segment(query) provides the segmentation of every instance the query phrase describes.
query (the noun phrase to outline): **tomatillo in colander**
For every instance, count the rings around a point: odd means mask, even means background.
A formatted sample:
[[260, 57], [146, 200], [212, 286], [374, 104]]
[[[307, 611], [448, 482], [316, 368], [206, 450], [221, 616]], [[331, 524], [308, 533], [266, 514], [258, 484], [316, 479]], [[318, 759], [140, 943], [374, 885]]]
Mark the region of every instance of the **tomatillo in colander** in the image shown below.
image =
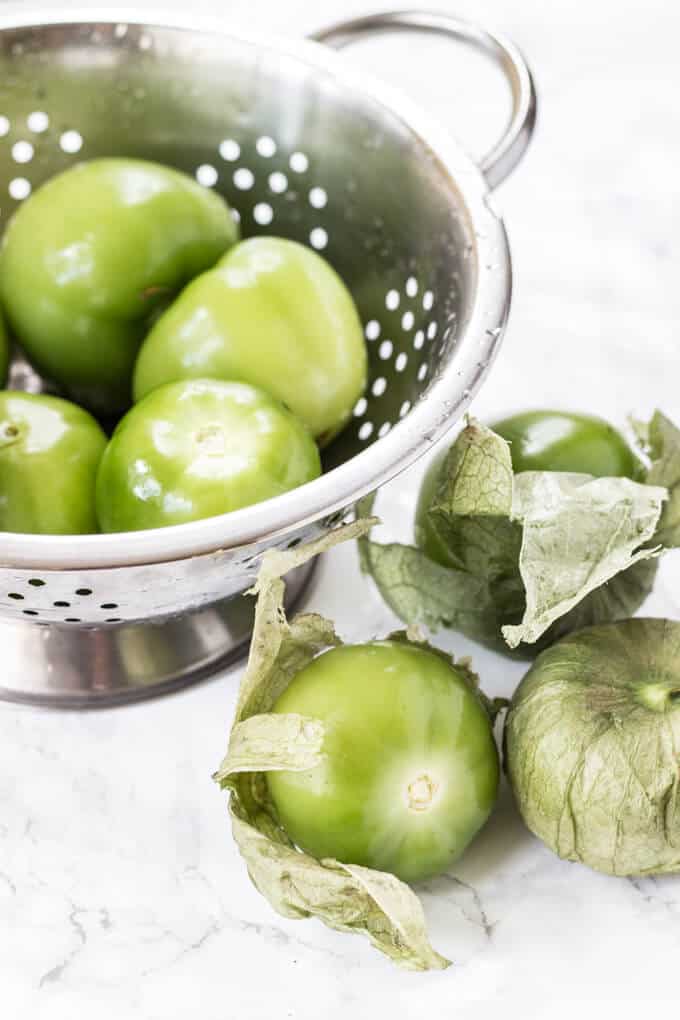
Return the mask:
[[[489, 426], [509, 443], [514, 474], [529, 471], [573, 472], [600, 477], [628, 477], [637, 481], [642, 470], [641, 465], [622, 435], [604, 420], [593, 416], [553, 410], [535, 410], [515, 415]], [[429, 558], [445, 566], [459, 567], [460, 563], [432, 525], [428, 512], [435, 500], [441, 469], [448, 450], [444, 450], [430, 464], [421, 484], [415, 518], [415, 542]]]
[[0, 293], [11, 326], [33, 364], [79, 402], [98, 412], [109, 413], [123, 409], [130, 403], [132, 366], [156, 306], [210, 266], [237, 240], [237, 229], [225, 200], [181, 172], [156, 164], [133, 159], [103, 158], [76, 165], [49, 180], [17, 209], [5, 232], [0, 253]]
[[89, 413], [68, 401], [56, 397], [12, 391], [0, 392], [0, 531], [41, 534], [83, 534], [98, 531], [95, 510], [95, 487], [97, 468], [108, 441], [99, 425]]
[[320, 456], [310, 433], [285, 407], [262, 390], [244, 383], [213, 380], [187, 380], [159, 387], [132, 408], [118, 424], [105, 451], [98, 474], [96, 494], [98, 519], [102, 532], [118, 532], [164, 527], [222, 514], [274, 497], [316, 478], [320, 473]]
[[489, 816], [496, 797], [499, 774], [498, 757], [489, 716], [467, 672], [434, 650], [400, 641], [390, 640], [336, 648], [319, 656], [297, 674], [271, 710], [276, 713], [294, 713], [321, 721], [324, 726], [322, 761], [306, 771], [270, 771], [265, 775], [277, 814], [291, 840], [318, 859], [332, 858], [389, 872], [406, 881], [416, 881], [441, 872], [458, 857]]
[[332, 267], [312, 250], [300, 244], [274, 237], [257, 237], [238, 244], [213, 269], [192, 282], [156, 322], [141, 349], [134, 373], [134, 396], [137, 401], [162, 383], [195, 376], [241, 380], [265, 388], [293, 411], [323, 445], [345, 425], [367, 381], [367, 356], [361, 323], [351, 295]]

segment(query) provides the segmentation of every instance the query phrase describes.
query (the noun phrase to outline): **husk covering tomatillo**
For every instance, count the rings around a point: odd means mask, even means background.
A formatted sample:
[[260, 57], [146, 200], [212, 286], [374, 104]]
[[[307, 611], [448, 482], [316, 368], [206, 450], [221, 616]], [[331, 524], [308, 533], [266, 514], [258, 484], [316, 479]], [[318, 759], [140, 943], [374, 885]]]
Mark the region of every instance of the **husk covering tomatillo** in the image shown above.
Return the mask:
[[[588, 475], [550, 472], [513, 473], [509, 448], [505, 440], [476, 421], [469, 421], [445, 457], [428, 513], [431, 529], [447, 552], [448, 566], [433, 560], [419, 547], [394, 543], [381, 544], [364, 537], [359, 541], [363, 569], [372, 576], [384, 600], [406, 624], [453, 628], [500, 651], [530, 644], [532, 653], [548, 646], [564, 635], [585, 626], [630, 617], [640, 606], [652, 587], [657, 566], [656, 555], [662, 548], [680, 544], [680, 431], [658, 411], [649, 424], [636, 426], [651, 463], [644, 485], [624, 477], [594, 478]], [[361, 512], [370, 512], [371, 504], [366, 502]]]
[[540, 655], [515, 692], [505, 724], [506, 768], [522, 815], [528, 827], [558, 855], [613, 875], [640, 875], [680, 871], [680, 623], [659, 619], [635, 619], [587, 629], [564, 639]]

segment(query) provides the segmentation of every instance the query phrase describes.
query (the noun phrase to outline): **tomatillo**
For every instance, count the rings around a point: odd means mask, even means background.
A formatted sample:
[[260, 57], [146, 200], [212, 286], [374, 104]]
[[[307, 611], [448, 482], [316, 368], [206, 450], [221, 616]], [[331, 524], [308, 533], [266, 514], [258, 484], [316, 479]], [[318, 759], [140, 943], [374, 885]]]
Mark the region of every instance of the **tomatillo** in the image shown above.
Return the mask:
[[[510, 444], [513, 471], [517, 474], [526, 471], [576, 472], [599, 477], [627, 477], [635, 480], [640, 476], [641, 465], [621, 434], [604, 420], [596, 417], [560, 411], [528, 411], [503, 420], [490, 427]], [[445, 566], [460, 567], [459, 563], [431, 523], [428, 510], [434, 503], [442, 467], [448, 451], [444, 450], [433, 459], [422, 481], [416, 510], [414, 530], [416, 543], [430, 559]]]
[[131, 409], [118, 424], [104, 454], [97, 479], [96, 498], [100, 530], [107, 532], [149, 529], [183, 523], [229, 512], [273, 497], [314, 479], [321, 473], [318, 449], [308, 431], [286, 408], [262, 390], [243, 383], [212, 380], [190, 380], [159, 387]]
[[137, 401], [162, 383], [194, 376], [241, 380], [264, 388], [282, 401], [304, 422], [323, 445], [348, 422], [355, 403], [366, 385], [367, 358], [361, 323], [349, 291], [330, 265], [312, 250], [300, 244], [274, 237], [257, 237], [238, 244], [213, 269], [192, 282], [154, 325], [141, 349], [134, 373], [134, 397]]
[[499, 774], [498, 757], [489, 716], [465, 672], [431, 649], [390, 640], [336, 648], [319, 656], [297, 674], [271, 710], [276, 713], [294, 713], [320, 720], [325, 726], [322, 763], [305, 771], [268, 771], [267, 781], [278, 817], [288, 835], [300, 847], [317, 858], [333, 858], [390, 872], [407, 881], [416, 881], [443, 871], [463, 850], [488, 818], [496, 798]]
[[98, 531], [95, 510], [95, 486], [97, 469], [107, 442], [105, 434], [89, 413], [68, 401], [56, 397], [30, 394], [17, 391], [2, 391], [0, 395], [0, 531], [46, 534], [83, 534]]
[[130, 403], [132, 370], [136, 354], [157, 304], [214, 263], [237, 239], [238, 231], [225, 200], [181, 172], [156, 164], [133, 159], [103, 158], [76, 165], [48, 181], [18, 208], [6, 229], [0, 253], [0, 291], [11, 327], [34, 365], [77, 400], [99, 413], [120, 411]]
[[421, 483], [416, 509], [414, 528], [414, 534], [416, 545], [432, 560], [442, 565], [457, 568], [461, 565], [431, 522], [429, 512], [435, 501], [441, 470], [449, 449], [445, 449], [440, 453], [436, 455], [428, 467]]
[[640, 466], [633, 452], [621, 434], [603, 419], [594, 416], [550, 410], [538, 410], [521, 413], [491, 425], [492, 429], [509, 443], [514, 473], [537, 471], [571, 472], [588, 474], [597, 477], [637, 477]]

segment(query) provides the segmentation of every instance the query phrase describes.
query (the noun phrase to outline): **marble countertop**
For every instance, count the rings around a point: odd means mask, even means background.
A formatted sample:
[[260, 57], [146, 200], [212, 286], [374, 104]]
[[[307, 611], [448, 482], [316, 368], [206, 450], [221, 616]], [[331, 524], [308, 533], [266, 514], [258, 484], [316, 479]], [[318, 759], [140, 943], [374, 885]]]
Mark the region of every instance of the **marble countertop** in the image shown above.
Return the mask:
[[[427, 884], [422, 895], [434, 945], [456, 962], [447, 972], [421, 975], [399, 972], [360, 939], [337, 934], [316, 923], [280, 919], [250, 885], [230, 835], [225, 799], [210, 777], [223, 752], [240, 673], [238, 667], [209, 682], [156, 702], [91, 713], [52, 712], [0, 704], [0, 1011], [7, 1020], [186, 1020], [299, 1020], [478, 1016], [475, 1004], [501, 1004], [528, 1017], [559, 1019], [580, 999], [586, 1016], [638, 1013], [641, 1003], [678, 1000], [672, 989], [680, 946], [680, 879], [615, 880], [558, 860], [524, 829], [506, 788], [490, 824], [448, 876]], [[473, 410], [483, 418], [528, 405], [562, 405], [596, 412], [621, 423], [628, 411], [649, 412], [657, 405], [680, 418], [680, 291], [675, 243], [680, 193], [680, 66], [676, 58], [680, 12], [666, 0], [535, 3], [437, 2], [505, 30], [522, 46], [534, 67], [541, 98], [540, 123], [531, 152], [498, 195], [512, 243], [515, 275], [514, 308], [503, 351]], [[373, 70], [401, 83], [479, 148], [483, 146], [501, 94], [495, 77], [481, 75], [474, 90], [450, 81], [451, 52], [419, 39], [404, 62], [388, 40], [370, 50]], [[348, 641], [386, 633], [395, 621], [358, 574], [354, 550], [341, 548], [324, 558], [305, 603], [333, 618]], [[340, 0], [304, 1], [236, 0], [228, 5], [234, 17], [291, 34], [366, 7]], [[490, 693], [511, 693], [523, 669], [454, 635], [440, 643], [472, 657]], [[680, 615], [680, 553], [663, 562], [658, 587], [646, 608], [651, 615]], [[391, 527], [410, 515], [421, 465], [383, 491], [380, 507]], [[361, 591], [361, 618], [347, 604], [346, 591]], [[227, 5], [197, 0], [194, 9], [216, 10]]]

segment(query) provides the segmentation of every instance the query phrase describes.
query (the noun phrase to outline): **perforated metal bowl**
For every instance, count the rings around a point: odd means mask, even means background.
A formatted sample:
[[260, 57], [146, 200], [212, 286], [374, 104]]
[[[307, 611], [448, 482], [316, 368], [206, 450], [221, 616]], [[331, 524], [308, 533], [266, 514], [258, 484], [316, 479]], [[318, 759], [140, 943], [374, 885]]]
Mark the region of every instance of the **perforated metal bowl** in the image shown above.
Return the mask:
[[[310, 244], [332, 262], [350, 287], [366, 327], [371, 380], [350, 424], [328, 451], [323, 477], [281, 497], [224, 516], [150, 532], [70, 537], [0, 535], [0, 695], [10, 699], [84, 705], [150, 694], [198, 677], [224, 661], [249, 636], [251, 608], [239, 594], [252, 583], [265, 548], [290, 547], [338, 524], [358, 498], [387, 481], [425, 452], [458, 419], [487, 372], [498, 347], [508, 311], [512, 273], [504, 228], [489, 199], [489, 188], [506, 175], [524, 150], [534, 124], [535, 100], [531, 76], [514, 46], [450, 16], [407, 13], [373, 16], [333, 27], [310, 40], [293, 42], [232, 32], [226, 25], [157, 17], [152, 25], [114, 10], [71, 14], [67, 24], [48, 11], [0, 17], [0, 214], [3, 223], [37, 185], [74, 161], [102, 155], [133, 155], [174, 165], [222, 192], [239, 214], [244, 235], [275, 233]], [[506, 134], [478, 168], [447, 132], [408, 100], [353, 69], [321, 42], [339, 47], [358, 35], [391, 29], [436, 31], [474, 44], [502, 63], [513, 91], [513, 112]], [[12, 369], [12, 386], [36, 390], [43, 384], [19, 358]], [[305, 579], [298, 575], [289, 587], [293, 598]]]

